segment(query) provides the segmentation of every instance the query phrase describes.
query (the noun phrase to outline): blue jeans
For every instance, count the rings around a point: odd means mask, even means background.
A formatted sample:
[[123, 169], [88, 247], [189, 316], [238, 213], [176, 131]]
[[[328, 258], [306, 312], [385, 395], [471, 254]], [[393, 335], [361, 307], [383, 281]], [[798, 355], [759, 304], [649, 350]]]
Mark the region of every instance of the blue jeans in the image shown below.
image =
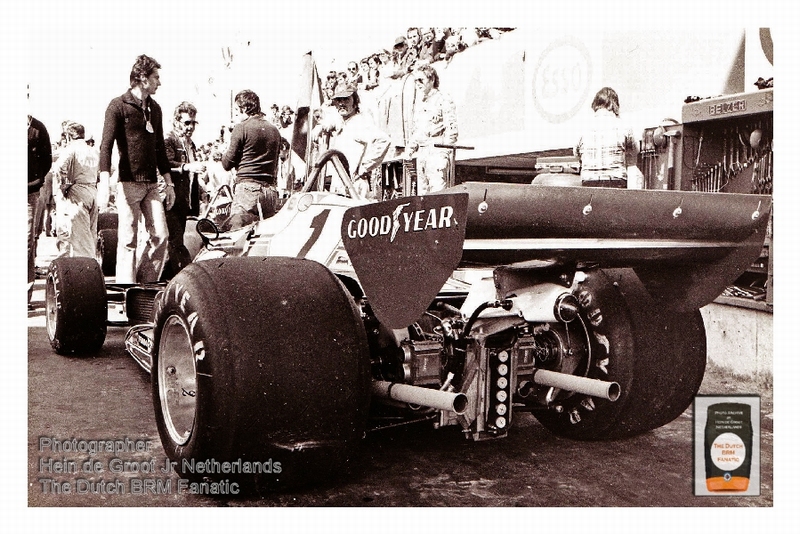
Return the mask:
[[[166, 255], [168, 234], [164, 207], [157, 183], [139, 182], [118, 182], [116, 201], [119, 223], [116, 274], [116, 283], [144, 283], [157, 282], [160, 278]], [[142, 218], [148, 236], [141, 251], [136, 250], [139, 243], [138, 228]]]
[[235, 185], [231, 210], [230, 229], [233, 230], [247, 225], [260, 219], [265, 219], [271, 217], [276, 213], [278, 194], [275, 186], [250, 180], [237, 183]]

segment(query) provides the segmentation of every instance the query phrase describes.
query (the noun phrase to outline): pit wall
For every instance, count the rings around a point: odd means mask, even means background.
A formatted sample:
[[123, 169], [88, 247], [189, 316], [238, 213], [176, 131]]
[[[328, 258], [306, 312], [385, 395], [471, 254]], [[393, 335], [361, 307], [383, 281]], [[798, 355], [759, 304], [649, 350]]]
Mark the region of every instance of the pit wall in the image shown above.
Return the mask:
[[728, 305], [715, 302], [700, 309], [705, 322], [707, 341], [707, 352], [709, 363], [735, 375], [756, 378], [759, 382], [772, 383], [773, 371], [773, 315], [771, 311]]

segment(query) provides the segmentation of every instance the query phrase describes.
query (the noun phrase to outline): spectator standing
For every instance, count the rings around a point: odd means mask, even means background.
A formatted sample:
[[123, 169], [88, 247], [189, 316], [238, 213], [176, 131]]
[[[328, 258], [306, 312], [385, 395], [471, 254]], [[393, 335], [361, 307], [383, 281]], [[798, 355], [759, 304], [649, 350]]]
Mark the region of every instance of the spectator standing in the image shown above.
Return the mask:
[[[372, 172], [380, 166], [388, 150], [390, 142], [388, 135], [378, 128], [371, 116], [360, 111], [360, 99], [357, 91], [346, 89], [334, 94], [333, 103], [343, 123], [337, 130], [336, 134], [332, 139], [332, 147], [342, 152], [347, 160], [350, 175], [357, 190], [363, 198], [368, 198], [371, 185]], [[331, 184], [331, 191], [339, 191], [341, 186], [336, 179]]]
[[348, 62], [346, 76], [347, 74], [346, 82], [349, 87], [355, 89], [362, 83], [363, 79], [358, 66], [356, 62], [352, 61]]
[[276, 176], [281, 137], [278, 129], [269, 122], [261, 111], [259, 96], [251, 90], [245, 90], [238, 93], [235, 98], [235, 112], [241, 121], [234, 126], [229, 146], [221, 161], [223, 168], [228, 171], [236, 169], [233, 203], [231, 209], [230, 229], [240, 228], [259, 219], [273, 216], [277, 208]]
[[474, 46], [479, 43], [479, 36], [478, 32], [476, 28], [468, 28], [460, 28], [457, 34], [458, 34], [460, 41], [462, 45], [462, 50], [469, 47]]
[[389, 76], [394, 79], [401, 78], [410, 72], [411, 66], [416, 58], [416, 52], [412, 53], [410, 48], [408, 45], [405, 37], [399, 36], [395, 41], [393, 49], [392, 60], [393, 68]]
[[164, 280], [170, 279], [191, 262], [192, 258], [184, 243], [184, 237], [187, 217], [199, 215], [200, 191], [198, 175], [205, 172], [205, 164], [200, 158], [192, 137], [197, 124], [197, 108], [189, 102], [184, 101], [175, 108], [173, 116], [173, 129], [165, 140], [165, 147], [175, 194], [175, 200], [171, 208], [166, 211], [166, 221], [169, 235], [168, 240], [167, 259], [162, 276]]
[[52, 149], [49, 134], [44, 124], [32, 116], [28, 115], [28, 205], [28, 304], [30, 309], [30, 301], [35, 280], [35, 260], [38, 235], [35, 230], [37, 226], [36, 222], [39, 193], [45, 178], [52, 165]]
[[279, 123], [276, 125], [282, 138], [292, 139], [294, 127], [293, 128], [295, 112], [289, 105], [283, 105], [280, 110]]
[[[175, 196], [165, 148], [161, 107], [152, 98], [161, 84], [159, 72], [161, 66], [155, 59], [141, 54], [135, 61], [130, 74], [130, 90], [110, 102], [106, 110], [100, 150], [100, 180], [109, 181], [112, 151], [115, 141], [119, 152], [118, 177], [116, 201], [119, 219], [116, 283], [143, 283], [159, 281], [166, 254], [168, 233], [164, 209], [171, 209]], [[141, 253], [137, 254], [139, 218], [143, 218], [148, 239]], [[163, 200], [159, 179], [159, 173], [164, 179]]]
[[416, 154], [417, 165], [418, 195], [441, 190], [446, 186], [451, 164], [451, 149], [435, 147], [436, 144], [455, 144], [458, 137], [458, 131], [455, 106], [451, 97], [439, 90], [439, 77], [437, 72], [431, 65], [424, 65], [414, 72], [414, 81], [421, 97], [416, 107], [413, 129], [408, 149], [410, 155]]
[[335, 71], [329, 71], [326, 77], [323, 87], [324, 104], [330, 105], [332, 99], [334, 94], [336, 93], [337, 75]]
[[593, 116], [585, 131], [578, 141], [573, 152], [581, 160], [581, 178], [583, 186], [622, 188], [627, 188], [629, 170], [637, 178], [641, 173], [636, 166], [637, 147], [632, 130], [624, 125], [619, 117], [619, 99], [615, 90], [609, 87], [604, 87], [597, 92], [592, 103]]
[[57, 160], [53, 166], [53, 196], [56, 203], [56, 228], [58, 243], [59, 256], [70, 257], [96, 257], [98, 209], [97, 198], [97, 180], [99, 161], [99, 153], [85, 141], [85, 129], [83, 125], [68, 120], [63, 126], [66, 145], [60, 152]]
[[413, 51], [418, 57], [422, 42], [422, 38], [420, 28], [415, 27], [411, 27], [407, 29], [406, 36], [406, 41], [410, 51]]
[[280, 128], [280, 111], [278, 106], [275, 102], [270, 107], [270, 115], [268, 119], [272, 124], [279, 128]]
[[379, 66], [379, 85], [386, 78], [390, 78], [393, 73], [396, 69], [396, 65], [393, 60], [393, 54], [384, 49], [378, 52], [377, 56]]
[[287, 139], [282, 137], [280, 141], [280, 148], [277, 173], [277, 186], [279, 197], [284, 198], [290, 196], [295, 187], [295, 170], [291, 160], [291, 148]]
[[204, 198], [206, 203], [212, 200], [222, 186], [226, 185], [232, 188], [233, 173], [224, 169], [221, 164], [222, 154], [219, 143], [215, 143], [214, 147], [211, 151], [209, 158], [206, 162], [206, 173], [201, 177], [205, 179], [203, 186], [205, 190]]
[[312, 143], [310, 161], [314, 162], [318, 161], [322, 154], [330, 148], [330, 141], [332, 136], [343, 124], [331, 101], [329, 105], [324, 105], [316, 109], [312, 113], [312, 122], [311, 141]]
[[421, 66], [423, 64], [429, 64], [443, 58], [443, 42], [436, 39], [435, 33], [433, 28], [424, 28], [422, 35], [422, 40], [418, 56], [417, 66]]
[[348, 74], [344, 71], [338, 71], [337, 75], [335, 88], [336, 92], [342, 91], [349, 87], [348, 78]]
[[278, 128], [284, 129], [288, 128], [293, 124], [293, 120], [294, 112], [289, 105], [285, 105], [281, 108], [280, 121], [280, 127]]
[[447, 38], [453, 34], [451, 28], [445, 27], [435, 27], [432, 28], [435, 35], [435, 40], [441, 43], [442, 51], [444, 50], [444, 42]]
[[358, 65], [358, 72], [356, 88], [358, 90], [363, 90], [367, 89], [368, 78], [370, 69], [369, 62], [369, 57], [361, 59]]
[[501, 36], [501, 32], [496, 28], [491, 28], [486, 27], [482, 28], [476, 28], [477, 33], [479, 42], [487, 40], [496, 39]]
[[460, 35], [452, 35], [446, 38], [444, 46], [444, 60], [448, 62], [452, 60], [453, 56], [461, 51], [465, 48], [462, 44], [460, 39]]
[[381, 60], [377, 54], [374, 54], [368, 58], [368, 68], [365, 74], [365, 78], [364, 89], [371, 90], [375, 88], [380, 84], [381, 76]]

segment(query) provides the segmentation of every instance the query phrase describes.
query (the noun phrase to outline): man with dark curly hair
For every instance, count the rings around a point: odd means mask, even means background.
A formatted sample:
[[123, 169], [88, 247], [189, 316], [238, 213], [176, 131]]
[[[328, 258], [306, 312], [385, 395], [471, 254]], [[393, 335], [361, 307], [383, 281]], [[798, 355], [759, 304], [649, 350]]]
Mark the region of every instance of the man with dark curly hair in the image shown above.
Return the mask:
[[243, 90], [235, 96], [234, 110], [240, 120], [233, 129], [229, 146], [221, 160], [222, 166], [226, 171], [236, 168], [236, 175], [229, 228], [236, 229], [261, 219], [273, 216], [276, 212], [278, 195], [276, 185], [276, 177], [281, 137], [278, 129], [262, 114], [259, 96], [251, 90]]

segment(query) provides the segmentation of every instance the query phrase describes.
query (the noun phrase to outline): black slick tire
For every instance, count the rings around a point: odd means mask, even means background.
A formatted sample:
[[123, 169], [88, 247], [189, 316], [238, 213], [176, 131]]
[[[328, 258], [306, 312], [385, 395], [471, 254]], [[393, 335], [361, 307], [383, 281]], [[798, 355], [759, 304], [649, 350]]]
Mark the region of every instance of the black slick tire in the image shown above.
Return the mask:
[[51, 347], [59, 354], [85, 354], [99, 351], [105, 339], [107, 330], [107, 299], [103, 274], [97, 261], [93, 258], [58, 258], [52, 261], [48, 269], [45, 288], [46, 328]]
[[[317, 262], [287, 258], [233, 257], [192, 263], [175, 276], [156, 303], [155, 344], [152, 371], [152, 392], [159, 435], [167, 455], [181, 470], [182, 477], [225, 480], [241, 489], [283, 489], [311, 484], [341, 473], [364, 434], [369, 403], [369, 356], [363, 323], [351, 297], [335, 275]], [[236, 464], [236, 473], [198, 472], [196, 466], [207, 461]], [[244, 463], [258, 468], [243, 471]]]
[[705, 332], [699, 311], [688, 313], [677, 313], [659, 309], [631, 269], [591, 270], [575, 292], [581, 307], [580, 314], [588, 329], [592, 354], [588, 377], [620, 383], [621, 394], [616, 402], [574, 394], [559, 403], [558, 409], [537, 413], [537, 419], [549, 430], [559, 435], [580, 440], [619, 439], [634, 436], [664, 425], [677, 417], [688, 407], [699, 388], [704, 373], [706, 360]]
[[102, 267], [102, 271], [105, 276], [114, 276], [116, 273], [117, 249], [118, 240], [117, 229], [104, 229], [98, 231], [97, 246], [97, 257]]

